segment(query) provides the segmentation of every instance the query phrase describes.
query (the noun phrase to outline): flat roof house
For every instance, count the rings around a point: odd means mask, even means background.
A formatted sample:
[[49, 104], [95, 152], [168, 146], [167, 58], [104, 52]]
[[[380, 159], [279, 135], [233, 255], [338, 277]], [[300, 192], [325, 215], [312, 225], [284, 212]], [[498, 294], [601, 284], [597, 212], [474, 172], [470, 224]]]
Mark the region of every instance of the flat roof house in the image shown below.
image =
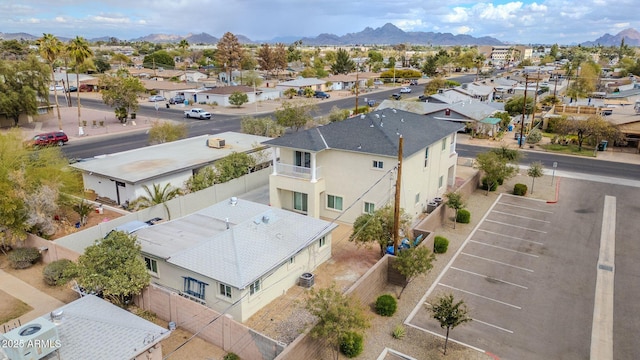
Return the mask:
[[455, 180], [457, 156], [455, 149], [456, 133], [463, 125], [407, 111], [388, 108], [323, 126], [286, 135], [263, 143], [276, 149], [281, 156], [274, 160], [273, 172], [269, 179], [270, 201], [273, 206], [301, 213], [317, 218], [323, 217], [332, 218], [340, 217], [340, 221], [351, 223], [362, 213], [373, 211], [388, 204], [394, 195], [399, 137], [404, 136], [401, 206], [414, 219], [426, 209], [426, 204], [445, 193], [448, 185], [452, 185]]
[[231, 198], [184, 217], [138, 230], [136, 235], [153, 282], [209, 307], [221, 313], [231, 315], [235, 320], [243, 322], [264, 306], [296, 284], [303, 273], [311, 272], [319, 265], [331, 257], [331, 232], [336, 228], [336, 224], [261, 204], [235, 198]]
[[[263, 146], [255, 146], [271, 138], [233, 132], [225, 132], [220, 134], [200, 136], [96, 157], [88, 161], [80, 162], [70, 165], [82, 172], [84, 188], [94, 190], [99, 197], [111, 199], [117, 204], [121, 204], [146, 194], [143, 185], [150, 187], [155, 183], [163, 186], [168, 183], [177, 188], [183, 187], [185, 181], [202, 168], [213, 165], [217, 161], [235, 152], [254, 153], [260, 150]], [[211, 139], [221, 139], [222, 141], [208, 141]], [[266, 149], [267, 154], [272, 150]]]

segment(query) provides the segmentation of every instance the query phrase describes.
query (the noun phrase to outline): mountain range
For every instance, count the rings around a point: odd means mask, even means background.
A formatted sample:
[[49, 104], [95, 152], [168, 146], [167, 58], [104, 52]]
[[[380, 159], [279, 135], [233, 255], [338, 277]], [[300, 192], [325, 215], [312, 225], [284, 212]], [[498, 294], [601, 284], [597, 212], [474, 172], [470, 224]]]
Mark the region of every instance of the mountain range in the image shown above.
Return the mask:
[[[287, 37], [281, 37], [268, 40], [251, 40], [245, 36], [236, 34], [239, 42], [244, 44], [281, 43], [289, 44], [300, 39], [304, 45], [316, 46], [325, 45], [353, 45], [357, 44], [366, 45], [374, 44], [389, 45], [406, 43], [418, 45], [501, 45], [506, 44], [495, 38], [486, 36], [482, 37], [475, 37], [468, 35], [454, 35], [450, 33], [418, 32], [406, 32], [388, 22], [383, 27], [375, 28], [368, 27], [359, 32], [346, 34], [341, 36], [333, 34], [324, 33], [314, 37], [303, 37], [302, 39], [291, 36]], [[133, 42], [142, 41], [157, 43], [176, 43], [185, 38], [191, 44], [216, 44], [220, 39], [204, 32], [197, 34], [178, 35], [174, 34], [153, 34], [128, 40]], [[593, 41], [581, 43], [582, 46], [592, 46], [596, 45], [611, 46], [619, 46], [623, 37], [628, 46], [640, 46], [640, 32], [631, 28], [622, 31], [615, 35], [606, 34]], [[0, 39], [9, 40], [15, 39], [34, 40], [40, 37], [25, 33], [0, 33]], [[107, 42], [112, 38], [106, 37], [87, 39], [91, 42], [103, 41]], [[68, 41], [68, 38], [58, 37], [62, 41]]]

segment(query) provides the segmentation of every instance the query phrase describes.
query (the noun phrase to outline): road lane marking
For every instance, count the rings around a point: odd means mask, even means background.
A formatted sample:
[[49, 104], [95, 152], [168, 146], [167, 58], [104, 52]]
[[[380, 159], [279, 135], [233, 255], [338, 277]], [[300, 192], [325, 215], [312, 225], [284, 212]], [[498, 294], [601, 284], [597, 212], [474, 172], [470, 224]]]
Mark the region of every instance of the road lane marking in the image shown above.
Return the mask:
[[533, 243], [539, 245], [544, 245], [544, 243], [530, 240], [513, 236], [503, 234], [496, 232], [491, 231], [482, 229], [477, 230], [479, 231], [494, 235], [508, 238], [521, 241]]
[[500, 327], [496, 325], [485, 322], [482, 321], [475, 318], [472, 318], [472, 321], [475, 322], [489, 326], [505, 332], [513, 334], [513, 331]]
[[503, 222], [495, 221], [496, 220], [485, 219], [486, 222], [490, 222], [495, 223], [506, 226], [518, 228], [530, 231], [538, 232], [541, 233], [546, 234], [547, 232], [545, 231], [534, 229], [529, 228], [511, 224]]
[[452, 266], [451, 269], [470, 274], [476, 276], [482, 277], [486, 279], [490, 279], [493, 281], [497, 281], [506, 284], [514, 286], [519, 287], [526, 290], [528, 287], [510, 282], [485, 275], [466, 270], [455, 267]]
[[503, 250], [520, 254], [536, 258], [540, 257], [537, 255], [531, 254], [503, 247], [486, 243], [474, 240], [470, 240], [470, 242], [471, 242], [485, 246], [491, 247]]
[[463, 252], [461, 254], [471, 257], [491, 262], [495, 263], [514, 268], [534, 273], [534, 270], [526, 268], [513, 265], [499, 261], [479, 256]]
[[511, 204], [507, 203], [499, 203], [499, 205], [502, 205], [515, 207], [528, 210], [539, 212], [550, 213], [548, 214], [552, 214], [555, 212], [550, 211], [535, 209], [528, 207], [516, 205]]
[[507, 215], [514, 217], [526, 219], [534, 221], [537, 221], [546, 223], [550, 223], [550, 221], [536, 219], [531, 217], [516, 215], [512, 213], [503, 212], [495, 210], [491, 213], [495, 213]]
[[615, 247], [616, 197], [605, 195], [599, 253], [596, 270], [597, 274], [592, 325], [590, 355], [590, 359], [607, 360], [613, 360], [613, 323], [614, 301]]
[[474, 296], [487, 300], [504, 305], [520, 310], [522, 308], [521, 307], [495, 299], [491, 298], [475, 293], [461, 289], [448, 285], [442, 283], [438, 283], [438, 285], [445, 287]]

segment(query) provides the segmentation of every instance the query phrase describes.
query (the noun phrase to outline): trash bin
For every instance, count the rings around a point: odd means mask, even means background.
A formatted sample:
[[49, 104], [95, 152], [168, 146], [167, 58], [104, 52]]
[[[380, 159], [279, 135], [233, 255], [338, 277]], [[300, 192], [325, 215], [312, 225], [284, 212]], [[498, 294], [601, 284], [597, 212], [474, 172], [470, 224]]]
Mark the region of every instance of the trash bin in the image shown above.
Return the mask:
[[166, 108], [169, 109], [170, 108], [170, 104], [168, 103], [166, 103]]
[[518, 141], [518, 145], [523, 145], [526, 141], [526, 136], [523, 136], [519, 138]]
[[508, 127], [508, 131], [513, 131], [513, 125], [509, 125]]
[[598, 149], [601, 151], [606, 151], [608, 143], [608, 141], [604, 140], [602, 140], [599, 145], [599, 147], [602, 146], [602, 150]]

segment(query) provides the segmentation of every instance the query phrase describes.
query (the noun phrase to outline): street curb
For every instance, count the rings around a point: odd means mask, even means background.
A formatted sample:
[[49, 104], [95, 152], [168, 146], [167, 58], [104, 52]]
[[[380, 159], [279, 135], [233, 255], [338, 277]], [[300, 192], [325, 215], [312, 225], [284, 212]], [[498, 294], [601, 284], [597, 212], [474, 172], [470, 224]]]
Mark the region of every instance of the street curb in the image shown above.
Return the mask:
[[561, 178], [558, 178], [556, 185], [556, 193], [555, 200], [548, 200], [547, 203], [550, 204], [554, 204], [558, 202], [559, 198], [559, 190]]

